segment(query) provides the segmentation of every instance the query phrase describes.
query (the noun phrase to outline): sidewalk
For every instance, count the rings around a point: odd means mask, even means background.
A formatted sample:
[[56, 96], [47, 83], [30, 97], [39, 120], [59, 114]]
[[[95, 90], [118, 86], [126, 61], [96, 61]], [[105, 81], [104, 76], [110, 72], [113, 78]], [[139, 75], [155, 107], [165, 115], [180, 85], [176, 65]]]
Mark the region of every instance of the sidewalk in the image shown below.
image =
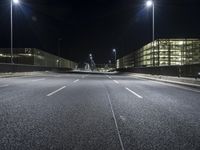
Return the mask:
[[198, 78], [199, 79], [192, 78], [178, 77], [166, 76], [158, 75], [142, 74], [134, 73], [130, 73], [129, 76], [142, 78], [147, 79], [159, 81], [170, 83], [178, 84], [180, 85], [189, 86], [197, 88], [200, 88], [200, 79]]

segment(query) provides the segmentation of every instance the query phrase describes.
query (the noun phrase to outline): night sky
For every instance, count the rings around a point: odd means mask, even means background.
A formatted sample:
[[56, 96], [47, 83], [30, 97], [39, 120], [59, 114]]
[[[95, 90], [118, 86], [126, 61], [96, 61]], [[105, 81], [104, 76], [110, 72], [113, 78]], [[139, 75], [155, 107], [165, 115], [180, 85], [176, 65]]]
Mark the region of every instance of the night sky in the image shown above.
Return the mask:
[[[96, 63], [107, 63], [109, 59], [114, 58], [112, 54], [112, 49], [116, 48], [118, 52], [118, 57], [138, 49], [152, 40], [152, 30], [151, 21], [152, 17], [151, 8], [145, 8], [145, 0], [21, 0], [20, 6], [14, 6], [14, 47], [17, 48], [26, 48], [25, 47], [38, 48], [51, 53], [56, 54], [58, 53], [58, 39], [62, 37], [61, 45], [62, 48], [61, 53], [62, 57], [70, 59], [79, 62], [87, 60], [89, 52], [93, 54]], [[155, 0], [155, 34], [156, 38], [200, 38], [200, 0]], [[10, 47], [10, 7], [9, 0], [0, 0], [0, 47]]]

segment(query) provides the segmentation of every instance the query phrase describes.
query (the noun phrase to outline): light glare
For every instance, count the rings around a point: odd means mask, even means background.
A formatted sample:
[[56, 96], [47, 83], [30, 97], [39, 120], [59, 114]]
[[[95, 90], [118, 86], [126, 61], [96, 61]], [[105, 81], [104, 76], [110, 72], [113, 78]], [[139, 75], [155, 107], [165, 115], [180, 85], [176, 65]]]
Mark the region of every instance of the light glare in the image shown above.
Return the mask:
[[153, 5], [153, 1], [151, 0], [150, 0], [146, 2], [146, 6], [149, 7], [151, 7]]
[[14, 0], [12, 1], [16, 4], [19, 4], [21, 2], [18, 0]]

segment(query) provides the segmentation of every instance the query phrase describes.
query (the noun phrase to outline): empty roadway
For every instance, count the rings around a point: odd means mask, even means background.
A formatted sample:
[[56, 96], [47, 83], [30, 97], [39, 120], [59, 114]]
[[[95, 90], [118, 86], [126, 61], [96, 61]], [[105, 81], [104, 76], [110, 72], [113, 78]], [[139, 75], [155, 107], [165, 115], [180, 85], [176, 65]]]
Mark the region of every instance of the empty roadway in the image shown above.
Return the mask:
[[114, 74], [91, 74], [87, 73], [83, 74], [75, 73], [64, 74], [54, 73], [46, 73], [36, 76], [27, 76], [8, 78], [0, 78], [0, 150], [23, 150], [56, 149], [93, 150], [97, 149], [120, 150], [199, 150], [200, 148], [200, 91], [197, 89], [143, 79]]

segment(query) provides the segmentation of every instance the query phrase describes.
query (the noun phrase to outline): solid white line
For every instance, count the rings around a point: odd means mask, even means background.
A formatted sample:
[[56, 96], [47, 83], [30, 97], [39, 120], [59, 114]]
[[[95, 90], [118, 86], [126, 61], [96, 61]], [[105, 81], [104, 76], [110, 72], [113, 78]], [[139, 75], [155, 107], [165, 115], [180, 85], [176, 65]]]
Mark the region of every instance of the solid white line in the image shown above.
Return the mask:
[[112, 80], [117, 84], [119, 84], [119, 82], [115, 80]]
[[127, 90], [139, 98], [141, 98], [142, 100], [143, 97], [139, 95], [130, 89], [128, 88], [126, 88]]
[[78, 79], [72, 82], [74, 82], [75, 83], [79, 81], [79, 79]]
[[10, 86], [6, 84], [7, 85], [4, 85], [0, 86], [0, 88], [6, 87]]
[[62, 87], [55, 91], [50, 93], [47, 95], [48, 97], [53, 95], [58, 92], [64, 89], [65, 88], [67, 87], [65, 86]]
[[[133, 78], [140, 79], [140, 80], [143, 79], [153, 82], [169, 86], [174, 87], [181, 89], [182, 89], [194, 92], [200, 93], [200, 91], [198, 90], [193, 89], [185, 87], [183, 86], [188, 86], [188, 85], [181, 82], [173, 81], [170, 82], [169, 80], [157, 79], [148, 77], [138, 76], [139, 77], [132, 76]], [[189, 84], [192, 85], [196, 85], [194, 84]], [[180, 85], [175, 85], [178, 84]]]
[[109, 91], [106, 91], [109, 102], [111, 109], [113, 117], [115, 124], [118, 136], [121, 147], [122, 150], [124, 150], [124, 145], [122, 141], [122, 140], [119, 129], [115, 115], [112, 104], [110, 96], [108, 92]]
[[46, 79], [44, 78], [40, 79], [30, 80], [33, 82], [42, 81]]
[[198, 90], [188, 88], [181, 85], [176, 85], [172, 83], [165, 83], [161, 81], [153, 81], [152, 79], [152, 82], [159, 83], [160, 84], [169, 86], [174, 87], [181, 89], [183, 89], [189, 91], [200, 93], [200, 91]]

